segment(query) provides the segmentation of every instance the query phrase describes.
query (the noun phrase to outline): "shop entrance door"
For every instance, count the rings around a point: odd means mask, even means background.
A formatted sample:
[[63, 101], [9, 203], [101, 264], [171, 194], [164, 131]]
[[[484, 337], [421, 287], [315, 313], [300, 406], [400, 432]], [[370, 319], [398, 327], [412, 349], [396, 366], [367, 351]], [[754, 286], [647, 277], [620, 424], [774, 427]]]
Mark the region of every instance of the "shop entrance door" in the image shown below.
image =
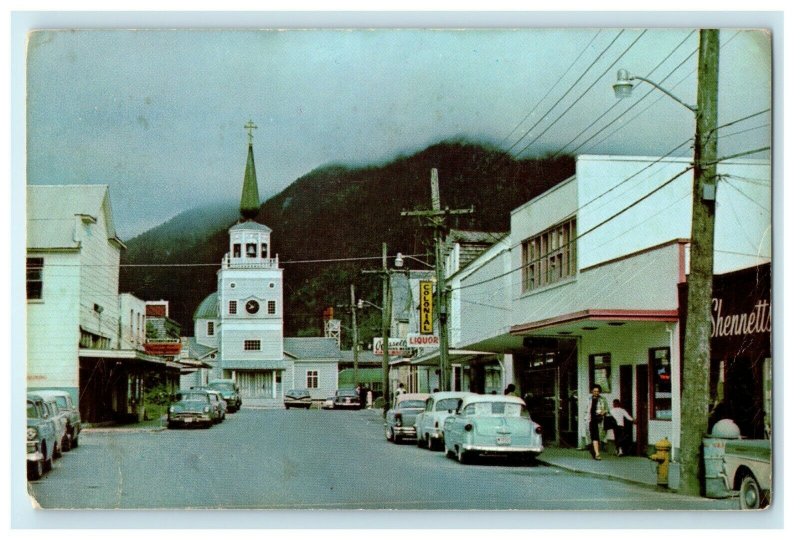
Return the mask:
[[550, 442], [555, 441], [556, 423], [555, 405], [556, 401], [556, 382], [558, 375], [558, 368], [526, 370], [523, 384], [526, 394], [526, 402], [531, 418], [543, 428], [543, 440]]

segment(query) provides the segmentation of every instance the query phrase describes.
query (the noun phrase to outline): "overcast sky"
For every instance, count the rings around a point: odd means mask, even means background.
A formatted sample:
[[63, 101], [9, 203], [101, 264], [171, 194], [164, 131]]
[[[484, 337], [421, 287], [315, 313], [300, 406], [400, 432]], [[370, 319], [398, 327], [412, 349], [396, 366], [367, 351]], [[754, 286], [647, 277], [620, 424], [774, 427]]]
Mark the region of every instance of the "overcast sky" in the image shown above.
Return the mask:
[[[685, 102], [696, 103], [698, 31], [682, 30], [590, 29], [461, 30], [141, 30], [43, 31], [30, 35], [27, 63], [27, 124], [28, 182], [38, 184], [109, 183], [118, 235], [126, 240], [189, 208], [217, 201], [239, 201], [248, 139], [243, 126], [250, 118], [255, 122], [254, 147], [261, 199], [266, 200], [306, 173], [327, 163], [360, 164], [379, 163], [447, 138], [461, 137], [492, 142], [514, 155], [533, 156], [552, 151], [662, 156], [693, 135], [694, 117], [689, 111], [642, 83], [628, 100], [616, 101], [611, 86], [620, 67], [663, 83]], [[719, 121], [721, 125], [770, 108], [770, 35], [762, 31], [721, 31]], [[720, 129], [720, 156], [770, 145], [769, 113]], [[677, 155], [689, 155], [689, 143]]]

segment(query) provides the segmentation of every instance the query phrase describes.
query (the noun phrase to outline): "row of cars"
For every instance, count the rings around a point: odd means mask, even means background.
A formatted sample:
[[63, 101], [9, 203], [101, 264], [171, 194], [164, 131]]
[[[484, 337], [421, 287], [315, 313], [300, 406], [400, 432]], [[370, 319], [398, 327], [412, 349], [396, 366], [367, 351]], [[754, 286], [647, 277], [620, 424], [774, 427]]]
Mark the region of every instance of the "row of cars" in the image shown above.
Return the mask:
[[543, 450], [542, 427], [531, 419], [523, 400], [517, 396], [483, 395], [467, 392], [437, 392], [432, 394], [408, 393], [397, 396], [393, 407], [387, 411], [384, 424], [386, 439], [396, 444], [409, 439], [416, 441], [418, 446], [434, 451], [443, 449], [448, 457], [457, 459], [461, 463], [469, 463], [475, 458], [489, 455], [521, 458], [533, 463]]
[[177, 400], [169, 406], [167, 416], [167, 428], [174, 428], [181, 426], [196, 426], [209, 428], [214, 424], [224, 422], [227, 412], [237, 412], [241, 407], [241, 399], [238, 386], [233, 380], [222, 379], [209, 382], [208, 386], [195, 387], [182, 391], [176, 396]]
[[27, 417], [26, 440], [27, 445], [26, 460], [28, 480], [37, 480], [52, 468], [53, 460], [59, 458], [64, 453], [78, 446], [82, 425], [79, 411], [69, 392], [56, 390], [38, 390], [27, 393], [26, 399]]
[[[362, 408], [360, 397], [355, 389], [340, 389], [336, 390], [335, 395], [327, 398], [321, 404], [321, 409], [358, 409]], [[301, 408], [310, 409], [312, 405], [312, 399], [309, 391], [304, 389], [293, 389], [286, 392], [284, 396], [284, 405], [286, 409], [295, 408]]]

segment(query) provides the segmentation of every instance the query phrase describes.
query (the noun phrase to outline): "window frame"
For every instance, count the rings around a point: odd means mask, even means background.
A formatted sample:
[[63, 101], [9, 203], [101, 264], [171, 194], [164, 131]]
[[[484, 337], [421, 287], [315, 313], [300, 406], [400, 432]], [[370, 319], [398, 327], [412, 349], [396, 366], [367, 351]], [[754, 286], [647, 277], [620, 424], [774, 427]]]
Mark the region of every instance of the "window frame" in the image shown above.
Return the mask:
[[[670, 347], [654, 347], [649, 349], [648, 356], [649, 416], [651, 420], [670, 421], [674, 418], [673, 411], [673, 397], [671, 384], [673, 375], [672, 370]], [[659, 392], [658, 387], [659, 383], [658, 379], [659, 375], [657, 362], [663, 364], [662, 360], [666, 359], [667, 381], [669, 388], [669, 392]], [[670, 404], [668, 409], [659, 405], [662, 401]], [[664, 357], [657, 356], [661, 352], [665, 353]], [[668, 411], [668, 417], [663, 411]], [[659, 412], [663, 413], [659, 417]], [[666, 396], [658, 394], [667, 394]]]
[[[607, 394], [612, 392], [612, 384], [611, 380], [612, 374], [612, 360], [611, 353], [605, 353], [589, 354], [589, 377], [590, 389], [596, 384], [599, 384], [601, 388], [601, 393]], [[605, 385], [597, 381], [595, 376], [598, 369], [604, 369], [606, 372], [605, 380], [607, 384]]]
[[521, 254], [523, 271], [522, 292], [528, 292], [563, 281], [577, 274], [577, 260], [576, 237], [577, 229], [576, 216], [572, 217], [523, 241]]
[[268, 300], [267, 303], [267, 314], [270, 315], [275, 315], [277, 312], [277, 302], [274, 300]]
[[[44, 270], [44, 257], [26, 257], [26, 300], [43, 300]], [[33, 289], [38, 289], [35, 295]], [[37, 285], [36, 287], [32, 287], [32, 285]]]
[[210, 337], [215, 335], [215, 325], [214, 321], [207, 321], [207, 325], [206, 330], [207, 336]]
[[243, 343], [243, 351], [254, 352], [261, 351], [261, 339], [245, 339]]
[[319, 389], [319, 370], [312, 370], [306, 369], [306, 389]]
[[228, 314], [231, 315], [236, 315], [238, 312], [238, 301], [236, 300], [230, 300], [228, 303]]

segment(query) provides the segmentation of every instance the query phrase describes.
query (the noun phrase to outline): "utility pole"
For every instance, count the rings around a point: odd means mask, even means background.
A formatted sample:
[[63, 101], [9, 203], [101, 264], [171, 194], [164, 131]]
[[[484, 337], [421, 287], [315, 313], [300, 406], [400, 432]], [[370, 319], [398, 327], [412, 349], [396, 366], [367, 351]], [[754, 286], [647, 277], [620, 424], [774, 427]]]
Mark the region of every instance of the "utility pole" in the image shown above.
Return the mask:
[[446, 218], [450, 215], [469, 214], [474, 212], [474, 208], [453, 210], [446, 207], [443, 211], [441, 208], [439, 192], [438, 172], [437, 168], [431, 168], [431, 201], [432, 211], [402, 211], [401, 216], [416, 216], [428, 218], [434, 228], [435, 242], [436, 290], [437, 311], [439, 315], [440, 351], [439, 367], [440, 371], [440, 389], [444, 391], [450, 390], [450, 373], [448, 331], [448, 308], [444, 268], [444, 239], [446, 231]]
[[353, 346], [353, 380], [354, 386], [358, 386], [358, 362], [359, 348], [358, 343], [359, 339], [357, 321], [356, 311], [355, 288], [354, 284], [351, 284], [350, 289], [350, 303], [352, 322]]
[[701, 30], [698, 66], [696, 128], [694, 150], [694, 170], [690, 259], [690, 273], [687, 280], [688, 298], [686, 329], [684, 344], [682, 388], [681, 392], [680, 493], [700, 495], [700, 461], [702, 457], [702, 439], [708, 428], [712, 282], [713, 276], [715, 198], [716, 190], [718, 72], [719, 68], [719, 30]]
[[392, 293], [390, 281], [391, 272], [388, 267], [388, 248], [385, 242], [382, 245], [382, 270], [361, 270], [365, 274], [372, 274], [379, 273], [382, 277], [382, 337], [383, 349], [382, 356], [383, 392], [384, 404], [383, 409], [384, 413], [389, 410], [390, 404], [389, 375], [389, 339], [392, 311]]

